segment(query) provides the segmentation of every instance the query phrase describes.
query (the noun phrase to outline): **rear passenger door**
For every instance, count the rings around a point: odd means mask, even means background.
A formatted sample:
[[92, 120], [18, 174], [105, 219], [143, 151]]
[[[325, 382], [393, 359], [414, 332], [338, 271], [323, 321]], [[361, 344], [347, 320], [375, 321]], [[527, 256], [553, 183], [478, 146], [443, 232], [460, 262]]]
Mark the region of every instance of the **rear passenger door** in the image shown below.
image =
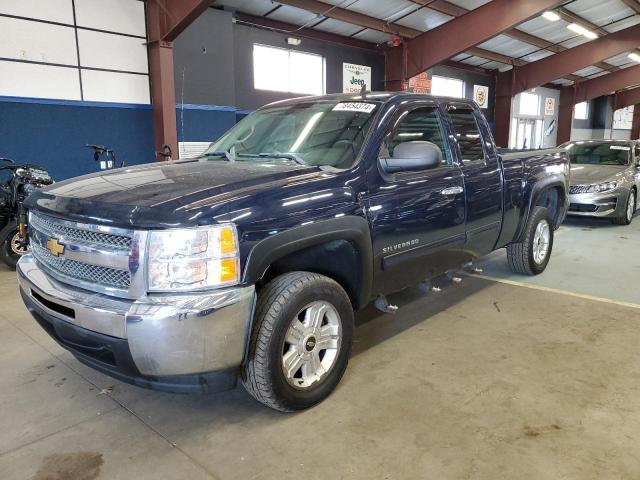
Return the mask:
[[440, 273], [449, 268], [460, 265], [465, 236], [464, 222], [465, 214], [464, 190], [462, 173], [448, 147], [441, 111], [434, 104], [425, 102], [411, 102], [411, 106], [403, 109], [391, 119], [379, 153], [380, 158], [393, 157], [394, 151], [399, 144], [410, 141], [428, 141], [438, 145], [443, 155], [441, 164], [434, 168], [418, 171], [402, 172], [387, 176], [377, 168], [373, 177], [368, 179], [369, 191], [367, 212], [372, 229], [376, 271], [375, 272], [374, 293], [386, 293], [398, 290]]
[[485, 120], [478, 115], [482, 115], [467, 104], [458, 104], [451, 102], [447, 107], [453, 135], [451, 139], [463, 173], [466, 196], [466, 223], [467, 239], [465, 247], [476, 255], [482, 255], [491, 252], [499, 236], [502, 222], [502, 174], [497, 153], [495, 150], [492, 137]]

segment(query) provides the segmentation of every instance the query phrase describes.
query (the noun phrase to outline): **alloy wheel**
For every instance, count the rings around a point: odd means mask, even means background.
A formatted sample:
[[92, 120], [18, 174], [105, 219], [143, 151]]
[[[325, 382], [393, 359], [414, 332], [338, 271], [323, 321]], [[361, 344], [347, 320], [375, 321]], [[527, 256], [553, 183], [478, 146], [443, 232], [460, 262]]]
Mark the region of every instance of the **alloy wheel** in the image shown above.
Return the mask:
[[544, 261], [548, 253], [550, 242], [550, 224], [545, 220], [541, 220], [538, 224], [535, 231], [533, 241], [533, 258], [537, 265], [541, 265]]

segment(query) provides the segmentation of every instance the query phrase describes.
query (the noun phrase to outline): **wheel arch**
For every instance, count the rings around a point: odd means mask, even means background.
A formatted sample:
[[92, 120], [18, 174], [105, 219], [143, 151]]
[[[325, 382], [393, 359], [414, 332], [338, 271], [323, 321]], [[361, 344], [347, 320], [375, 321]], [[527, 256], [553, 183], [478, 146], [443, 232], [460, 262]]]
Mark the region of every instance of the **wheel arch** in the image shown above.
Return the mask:
[[[273, 275], [299, 270], [310, 271], [328, 276], [338, 282], [347, 292], [355, 309], [362, 308], [370, 299], [373, 274], [373, 255], [368, 222], [361, 216], [345, 216], [338, 218], [323, 220], [308, 225], [296, 227], [263, 239], [254, 246], [247, 257], [242, 282], [246, 284], [256, 283]], [[333, 261], [325, 261], [329, 256]]]
[[526, 210], [522, 217], [515, 237], [516, 241], [522, 240], [528, 221], [535, 206], [542, 206], [550, 210], [550, 215], [554, 225], [554, 229], [557, 229], [564, 220], [568, 207], [568, 197], [564, 177], [560, 178], [554, 176], [537, 183], [533, 187]]

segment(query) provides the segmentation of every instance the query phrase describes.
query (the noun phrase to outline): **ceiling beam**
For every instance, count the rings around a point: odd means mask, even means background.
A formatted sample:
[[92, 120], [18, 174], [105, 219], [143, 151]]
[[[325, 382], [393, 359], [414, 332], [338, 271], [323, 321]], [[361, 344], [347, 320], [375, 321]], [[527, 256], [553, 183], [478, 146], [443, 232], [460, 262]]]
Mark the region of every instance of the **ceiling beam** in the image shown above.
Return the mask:
[[[512, 96], [516, 94], [541, 85], [553, 80], [565, 77], [571, 73], [621, 53], [635, 49], [640, 43], [640, 25], [635, 25], [589, 42], [517, 68], [514, 73]], [[623, 71], [619, 69], [616, 73]], [[610, 73], [607, 77], [614, 74]]]
[[314, 13], [318, 15], [349, 23], [363, 27], [395, 35], [406, 38], [412, 38], [422, 33], [417, 30], [363, 14], [315, 0], [277, 0], [278, 3], [294, 7]]
[[376, 52], [382, 54], [383, 52], [373, 43], [357, 39], [352, 37], [348, 37], [310, 28], [300, 28], [299, 26], [263, 17], [259, 17], [239, 12], [235, 14], [237, 22], [252, 26], [283, 32], [290, 32], [291, 36], [306, 38], [327, 42], [334, 43]]
[[640, 86], [635, 88], [627, 89], [628, 90], [617, 91], [614, 95], [614, 111], [623, 108], [638, 104], [640, 104]]
[[578, 15], [563, 7], [560, 7], [554, 10], [560, 17], [560, 18], [569, 23], [575, 23], [585, 28], [593, 31], [600, 36], [605, 36], [609, 34], [609, 32], [603, 28], [589, 21]]
[[475, 9], [440, 26], [423, 33], [407, 42], [407, 75], [410, 77], [419, 73], [475, 46], [539, 14], [544, 11], [555, 7], [562, 2], [555, 0], [494, 0]]
[[640, 3], [636, 0], [623, 0], [623, 1], [626, 5], [637, 13], [640, 13]]
[[626, 68], [610, 74], [579, 82], [572, 86], [565, 87], [560, 91], [573, 94], [573, 104], [575, 104], [594, 99], [600, 96], [606, 95], [630, 86], [640, 85], [640, 65]]
[[213, 4], [215, 0], [148, 0], [147, 4], [157, 9], [157, 14], [154, 16], [152, 24], [148, 24], [148, 33], [149, 41], [163, 41], [172, 42], [180, 33]]

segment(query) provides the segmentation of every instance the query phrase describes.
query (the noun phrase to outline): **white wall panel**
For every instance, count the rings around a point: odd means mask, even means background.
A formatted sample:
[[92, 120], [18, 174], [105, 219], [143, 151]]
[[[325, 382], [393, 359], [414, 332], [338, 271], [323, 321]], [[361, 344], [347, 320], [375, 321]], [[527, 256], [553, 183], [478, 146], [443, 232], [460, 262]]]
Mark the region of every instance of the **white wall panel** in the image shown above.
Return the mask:
[[80, 63], [82, 67], [89, 67], [146, 73], [148, 72], [147, 49], [143, 39], [78, 29], [78, 34], [80, 54]]
[[73, 15], [72, 0], [0, 0], [0, 13], [44, 20], [68, 24], [73, 24]]
[[144, 2], [137, 0], [75, 0], [77, 26], [87, 27], [116, 32], [142, 36], [146, 36]]
[[74, 68], [62, 67], [7, 61], [0, 61], [0, 95], [9, 96], [47, 98], [80, 100], [80, 87], [78, 70]]
[[74, 28], [5, 17], [0, 17], [0, 57], [69, 65], [77, 65], [77, 57]]
[[131, 103], [137, 103], [146, 104], [150, 103], [149, 82], [148, 76], [142, 75], [108, 72], [88, 70], [82, 69], [82, 82], [83, 86], [84, 100], [91, 101]]

